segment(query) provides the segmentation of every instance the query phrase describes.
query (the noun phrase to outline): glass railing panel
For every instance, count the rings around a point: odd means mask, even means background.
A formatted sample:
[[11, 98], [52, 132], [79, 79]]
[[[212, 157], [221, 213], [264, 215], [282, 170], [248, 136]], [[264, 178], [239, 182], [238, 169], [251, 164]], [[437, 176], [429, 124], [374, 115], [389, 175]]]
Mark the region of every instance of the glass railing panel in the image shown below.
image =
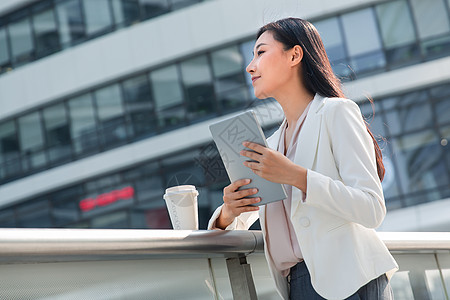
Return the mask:
[[450, 295], [450, 254], [448, 253], [438, 253], [437, 255], [436, 253], [437, 260], [441, 271], [441, 275], [443, 280], [444, 285], [447, 298], [448, 299]]
[[440, 275], [440, 271], [434, 254], [396, 254], [395, 258], [400, 267], [400, 269], [392, 278], [391, 282], [394, 293], [394, 298], [397, 300], [412, 300], [410, 299], [437, 300], [446, 299], [444, 286]]
[[149, 299], [156, 300], [179, 299], [189, 299], [210, 300], [214, 299], [214, 284], [211, 276], [207, 258], [197, 259], [188, 259], [175, 258], [171, 259], [123, 260], [106, 261], [72, 262], [45, 263], [41, 264], [13, 264], [1, 265], [0, 272], [0, 299], [44, 299], [48, 300], [61, 299], [69, 300], [88, 299]]
[[[253, 253], [247, 257], [247, 262], [251, 267], [251, 271], [257, 294], [259, 300], [279, 300], [280, 298], [278, 294], [274, 283], [271, 277], [265, 257], [262, 253]], [[233, 300], [233, 298], [231, 286], [225, 258], [213, 258], [211, 261], [211, 266], [214, 276], [218, 294], [218, 299], [229, 300]]]

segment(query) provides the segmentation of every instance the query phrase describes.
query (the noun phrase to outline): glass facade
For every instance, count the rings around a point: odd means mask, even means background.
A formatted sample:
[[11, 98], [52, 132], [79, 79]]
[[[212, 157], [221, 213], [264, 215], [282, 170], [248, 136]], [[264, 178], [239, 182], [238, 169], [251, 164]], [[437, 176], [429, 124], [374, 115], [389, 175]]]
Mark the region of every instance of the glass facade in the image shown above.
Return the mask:
[[[18, 143], [14, 155], [3, 155], [4, 159], [0, 160], [0, 184], [125, 144], [244, 108], [253, 98], [251, 82], [244, 69], [250, 61], [254, 40], [250, 39], [243, 42], [214, 49], [180, 61], [159, 67], [131, 77], [123, 78], [107, 86], [99, 87], [83, 94], [59, 100], [54, 108], [42, 107], [27, 114], [34, 115], [36, 131], [43, 130], [45, 138], [41, 140], [39, 146], [32, 147]], [[437, 34], [418, 33], [417, 14], [432, 9], [412, 0], [396, 0], [315, 21], [314, 23], [322, 35], [330, 60], [336, 72], [344, 80], [362, 76], [432, 58], [449, 54], [445, 36], [450, 37], [450, 32], [446, 29], [449, 22], [447, 14], [439, 13], [440, 17], [433, 21], [442, 24]], [[39, 32], [55, 37], [54, 24], [55, 14], [64, 15], [66, 21], [75, 26], [58, 25], [59, 36], [69, 41], [89, 25], [93, 32], [102, 32], [108, 22], [105, 16], [88, 25], [80, 16], [84, 18], [88, 7], [111, 7], [112, 11], [119, 9], [131, 13], [144, 7], [170, 7], [169, 2], [153, 1], [116, 1], [100, 0], [90, 1], [71, 0], [56, 2], [54, 12], [45, 0], [35, 7], [32, 20], [44, 20]], [[440, 0], [433, 0], [428, 6], [448, 10], [448, 3]], [[27, 49], [28, 39], [18, 36], [16, 43], [25, 45], [22, 49]], [[28, 115], [22, 115], [0, 123], [16, 122]], [[387, 118], [396, 126], [397, 116], [388, 113]], [[21, 21], [7, 25], [32, 28]], [[16, 139], [24, 141], [23, 130], [18, 130]], [[60, 120], [51, 120], [52, 111]], [[440, 46], [430, 51], [432, 42]], [[5, 171], [13, 165], [18, 165], [17, 169]], [[43, 51], [49, 51], [48, 47], [42, 46]], [[3, 31], [0, 24], [0, 40]], [[0, 43], [0, 62], [2, 50]]]
[[[116, 81], [106, 86], [99, 87], [87, 92], [57, 101], [52, 104], [0, 123], [8, 128], [8, 137], [20, 142], [16, 142], [13, 156], [10, 149], [0, 149], [0, 184], [12, 181], [62, 164], [172, 130], [207, 119], [244, 108], [250, 104], [252, 89], [248, 84], [245, 67], [250, 57], [245, 59], [238, 44], [226, 48], [197, 55], [188, 59]], [[19, 129], [15, 128], [18, 122]]]
[[449, 55], [450, 49], [449, 13], [450, 9], [448, 1], [440, 0], [427, 1], [413, 0], [396, 0], [381, 3], [373, 6], [313, 22], [321, 34], [335, 73], [345, 81], [352, 80], [373, 74], [381, 71], [385, 71]]
[[[194, 56], [128, 76], [55, 101], [27, 112], [0, 121], [0, 185], [85, 157], [211, 118], [253, 106], [253, 87], [245, 68], [252, 58], [254, 39], [248, 40], [198, 53]], [[106, 175], [0, 210], [0, 227], [81, 227], [104, 228], [170, 228], [170, 222], [160, 193], [175, 180], [196, 185], [200, 192], [199, 206], [200, 228], [206, 228], [206, 221], [222, 200], [222, 190], [228, 180], [215, 148], [210, 144], [170, 156], [160, 158], [115, 174]], [[383, 185], [388, 209], [395, 209], [450, 197], [450, 153], [448, 143], [450, 136], [450, 82], [425, 89], [375, 100], [375, 116], [370, 103], [359, 103], [376, 136], [385, 137], [379, 139], [387, 172]], [[435, 0], [424, 3], [414, 0], [394, 0], [314, 21], [323, 39], [335, 72], [345, 81], [450, 55], [449, 1]], [[31, 5], [18, 12], [0, 18], [0, 73], [105, 33], [201, 1], [114, 0], [44, 0]], [[94, 10], [101, 10], [103, 14], [93, 17]], [[270, 135], [274, 128], [267, 128], [266, 134]]]
[[17, 11], [0, 17], [0, 74], [64, 49], [105, 34], [123, 27], [196, 4], [206, 0], [43, 0], [22, 8]]
[[[215, 146], [208, 144], [197, 148], [184, 150], [179, 153], [148, 162], [121, 172], [103, 176], [53, 192], [0, 211], [0, 227], [60, 227], [83, 228], [171, 228], [171, 224], [162, 194], [166, 187], [179, 183], [196, 185], [199, 192], [199, 224], [200, 228], [206, 229], [208, 219], [212, 210], [219, 205], [219, 201], [222, 197], [216, 197], [221, 194], [227, 178], [223, 165]], [[275, 128], [267, 128], [266, 133], [271, 134]]]
[[[120, 172], [102, 176], [25, 202], [0, 211], [0, 227], [73, 227], [106, 228], [172, 228], [162, 195], [165, 188], [179, 184], [193, 184], [199, 189], [199, 229], [205, 229], [209, 218], [216, 207], [221, 204], [223, 188], [228, 184], [228, 178], [215, 145], [211, 143], [192, 149], [184, 149], [178, 153], [156, 159]], [[450, 139], [450, 84], [444, 84], [422, 90], [375, 100], [373, 104], [369, 102], [360, 103], [361, 110], [376, 137], [384, 137], [378, 140], [383, 153], [386, 174], [383, 185], [387, 207], [392, 210], [450, 197], [450, 160], [448, 140]], [[14, 124], [9, 123], [1, 145], [13, 150], [17, 142], [13, 137]], [[29, 142], [31, 146], [39, 145], [40, 138], [35, 138]], [[277, 126], [265, 129], [266, 136], [271, 135]], [[52, 124], [66, 124], [59, 119], [52, 119]], [[252, 229], [259, 228], [258, 222]], [[88, 101], [80, 97], [79, 101]], [[27, 119], [21, 122], [27, 125]]]
[[[359, 77], [419, 62], [446, 56], [450, 50], [450, 6], [447, 0], [394, 0], [320, 20], [313, 20], [322, 35], [324, 42], [335, 72], [345, 80], [353, 80]], [[126, 26], [201, 2], [206, 0], [43, 0], [4, 16], [0, 16], [0, 74], [63, 49], [70, 47]]]
[[[360, 10], [342, 15], [341, 17], [342, 27], [344, 31], [347, 52], [349, 57], [348, 62], [351, 69], [356, 73], [360, 73], [367, 72], [385, 67], [386, 63], [381, 43], [380, 37], [378, 33], [376, 19], [372, 8], [369, 8]], [[354, 25], [358, 23], [358, 27]]]
[[375, 136], [384, 137], [378, 141], [383, 153], [386, 170], [386, 177], [383, 183], [384, 192], [388, 209], [393, 209], [405, 207], [450, 197], [450, 170], [448, 166], [449, 146], [447, 146], [449, 121], [450, 91], [450, 84], [446, 83], [427, 89], [381, 99], [376, 99], [374, 116], [371, 103], [364, 103], [360, 105], [362, 112], [372, 124], [371, 128]]

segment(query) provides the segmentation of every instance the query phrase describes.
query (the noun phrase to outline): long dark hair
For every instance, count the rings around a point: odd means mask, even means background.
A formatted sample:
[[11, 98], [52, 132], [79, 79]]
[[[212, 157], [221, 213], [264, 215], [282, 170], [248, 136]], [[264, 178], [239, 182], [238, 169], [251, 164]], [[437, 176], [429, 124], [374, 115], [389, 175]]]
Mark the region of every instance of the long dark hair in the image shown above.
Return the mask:
[[[287, 18], [269, 23], [260, 28], [257, 34], [257, 40], [265, 31], [269, 31], [273, 34], [273, 38], [284, 45], [284, 50], [288, 50], [299, 44], [303, 51], [302, 68], [302, 76], [303, 82], [307, 90], [313, 94], [318, 94], [325, 97], [334, 97], [345, 98], [340, 81], [333, 72], [321, 38], [316, 28], [309, 22], [305, 20], [297, 18]], [[385, 172], [381, 150], [366, 121], [365, 122], [366, 128], [372, 139], [375, 149], [378, 176], [382, 182]]]

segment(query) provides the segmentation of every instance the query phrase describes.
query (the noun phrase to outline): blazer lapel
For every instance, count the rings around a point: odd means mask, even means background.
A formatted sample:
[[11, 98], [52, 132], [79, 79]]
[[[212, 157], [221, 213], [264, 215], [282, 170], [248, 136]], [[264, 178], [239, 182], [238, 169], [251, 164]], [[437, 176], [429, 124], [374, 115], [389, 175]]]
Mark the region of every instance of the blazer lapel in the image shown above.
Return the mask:
[[297, 145], [294, 162], [299, 165], [309, 170], [313, 165], [314, 160], [317, 152], [317, 148], [321, 124], [322, 115], [318, 113], [323, 103], [323, 97], [319, 96], [316, 94], [307, 116], [301, 129], [298, 138]]
[[[307, 116], [301, 129], [298, 138], [296, 151], [294, 161], [296, 164], [308, 169], [312, 168], [316, 156], [321, 126], [322, 115], [318, 113], [323, 104], [323, 97], [316, 94]], [[291, 211], [291, 218], [301, 206], [302, 200], [302, 194], [300, 190], [296, 188], [292, 188]]]
[[[325, 98], [316, 94], [311, 104], [310, 108], [299, 135], [297, 145], [294, 161], [297, 164], [307, 169], [311, 169], [313, 165], [317, 151], [318, 141], [320, 132], [322, 115], [318, 113], [322, 106]], [[277, 150], [281, 136], [282, 129], [287, 119], [284, 119], [279, 129], [270, 137], [267, 140], [268, 147], [274, 150]], [[301, 201], [302, 197], [300, 192], [297, 188], [293, 188], [292, 195], [291, 216], [295, 213]], [[264, 227], [265, 217], [265, 207], [260, 210], [260, 217], [262, 222], [261, 226]]]

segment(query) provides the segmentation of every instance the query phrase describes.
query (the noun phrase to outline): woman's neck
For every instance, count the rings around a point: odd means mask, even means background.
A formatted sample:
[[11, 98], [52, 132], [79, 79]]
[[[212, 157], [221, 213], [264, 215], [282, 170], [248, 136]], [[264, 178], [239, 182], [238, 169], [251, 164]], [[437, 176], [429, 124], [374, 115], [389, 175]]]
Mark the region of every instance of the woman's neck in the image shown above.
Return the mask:
[[279, 102], [283, 110], [289, 127], [293, 126], [297, 121], [304, 111], [308, 105], [313, 99], [314, 95], [301, 86], [298, 86], [286, 91], [282, 95], [278, 95], [275, 99]]

